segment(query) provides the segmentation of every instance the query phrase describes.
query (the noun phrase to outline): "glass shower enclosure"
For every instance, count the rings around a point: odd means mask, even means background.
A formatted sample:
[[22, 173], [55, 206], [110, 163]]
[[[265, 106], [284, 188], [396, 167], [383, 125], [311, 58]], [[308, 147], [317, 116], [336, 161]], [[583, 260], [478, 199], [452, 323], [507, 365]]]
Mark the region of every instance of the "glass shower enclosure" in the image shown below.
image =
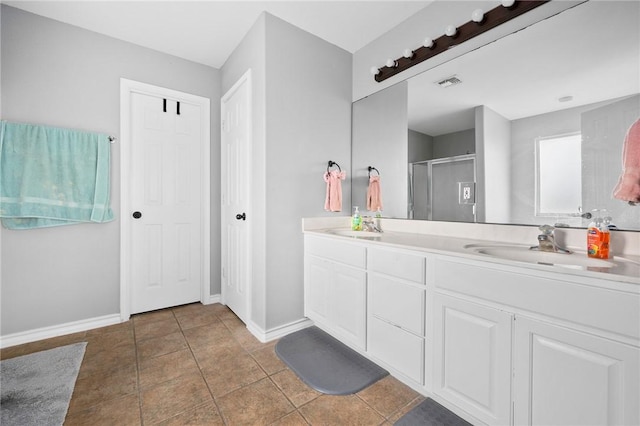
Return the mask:
[[409, 196], [408, 217], [413, 219], [451, 221], [476, 222], [475, 201], [475, 184], [476, 178], [475, 153], [457, 156], [410, 163], [409, 172]]

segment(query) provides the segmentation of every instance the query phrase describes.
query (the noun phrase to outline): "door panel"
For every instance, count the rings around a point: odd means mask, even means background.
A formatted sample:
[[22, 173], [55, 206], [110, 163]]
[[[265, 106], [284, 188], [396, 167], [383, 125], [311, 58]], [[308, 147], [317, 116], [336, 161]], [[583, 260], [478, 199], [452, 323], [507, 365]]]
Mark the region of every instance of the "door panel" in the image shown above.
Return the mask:
[[168, 101], [169, 109], [163, 113], [163, 98], [137, 93], [131, 93], [131, 108], [132, 141], [131, 150], [131, 208], [142, 215], [138, 218], [130, 216], [124, 220], [131, 220], [131, 313], [138, 313], [198, 301], [201, 297], [202, 275], [202, 206], [200, 196], [202, 186], [200, 118], [200, 107], [182, 102], [180, 117], [175, 112], [176, 101]]
[[640, 361], [640, 350], [635, 348], [598, 337], [524, 318], [518, 318], [516, 322], [515, 345], [515, 423], [521, 425], [605, 425], [638, 424], [640, 419], [639, 367]]
[[511, 314], [491, 308], [447, 296], [436, 294], [434, 298], [434, 347], [438, 349], [434, 351], [434, 392], [488, 424], [508, 424], [510, 420], [511, 406]]
[[250, 264], [249, 235], [251, 216], [249, 201], [249, 184], [251, 176], [250, 160], [251, 127], [250, 74], [246, 74], [221, 100], [222, 120], [221, 171], [222, 213], [222, 300], [243, 322], [247, 323], [250, 292]]

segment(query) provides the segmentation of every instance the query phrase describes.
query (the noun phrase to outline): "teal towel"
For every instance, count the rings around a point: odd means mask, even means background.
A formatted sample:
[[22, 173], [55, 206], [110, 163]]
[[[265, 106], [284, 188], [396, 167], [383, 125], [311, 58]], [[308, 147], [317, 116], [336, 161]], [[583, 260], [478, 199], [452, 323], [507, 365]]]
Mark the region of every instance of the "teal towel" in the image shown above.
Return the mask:
[[113, 213], [110, 207], [110, 144], [108, 135], [65, 129], [2, 121], [0, 131], [0, 215], [3, 225], [9, 229], [28, 229], [63, 225], [84, 222], [107, 222], [113, 220]]

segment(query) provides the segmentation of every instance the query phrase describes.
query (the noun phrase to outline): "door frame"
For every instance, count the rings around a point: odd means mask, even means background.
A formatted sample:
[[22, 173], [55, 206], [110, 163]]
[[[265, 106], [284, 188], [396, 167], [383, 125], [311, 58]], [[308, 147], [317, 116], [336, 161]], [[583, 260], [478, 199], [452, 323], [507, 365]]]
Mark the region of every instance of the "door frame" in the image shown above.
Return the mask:
[[131, 98], [134, 93], [173, 99], [199, 106], [202, 112], [201, 127], [201, 166], [202, 174], [201, 201], [201, 224], [202, 244], [200, 249], [202, 262], [200, 300], [204, 304], [210, 303], [210, 253], [211, 249], [210, 232], [210, 178], [211, 174], [210, 153], [210, 99], [162, 87], [127, 79], [120, 78], [120, 136], [119, 141], [120, 157], [120, 315], [123, 322], [129, 320], [131, 313], [131, 223], [128, 219], [131, 212], [130, 194], [131, 164]]
[[[251, 188], [253, 175], [252, 161], [253, 155], [253, 91], [252, 70], [248, 69], [224, 94], [220, 100], [220, 107], [221, 127], [220, 131], [221, 151], [221, 171], [224, 171], [227, 166], [223, 164], [225, 160], [224, 152], [225, 148], [224, 132], [225, 118], [225, 102], [244, 84], [246, 84], [248, 101], [247, 118], [247, 139], [246, 154], [248, 158], [249, 167], [247, 169], [247, 174], [248, 188]], [[251, 220], [253, 220], [251, 197], [249, 193], [247, 199], [246, 212], [251, 221], [247, 225], [246, 242], [247, 240], [246, 255], [246, 293], [245, 316], [244, 321], [248, 327], [251, 322], [251, 318], [253, 282], [253, 253], [251, 247], [251, 241], [253, 241], [253, 229]], [[221, 303], [226, 304], [226, 296], [224, 274], [225, 263], [228, 258], [229, 254], [224, 252], [224, 246], [226, 237], [226, 225], [230, 219], [225, 216], [224, 200], [225, 192], [224, 188], [226, 184], [226, 173], [221, 172], [221, 203], [220, 207], [221, 213], [221, 274], [220, 278], [221, 286]]]

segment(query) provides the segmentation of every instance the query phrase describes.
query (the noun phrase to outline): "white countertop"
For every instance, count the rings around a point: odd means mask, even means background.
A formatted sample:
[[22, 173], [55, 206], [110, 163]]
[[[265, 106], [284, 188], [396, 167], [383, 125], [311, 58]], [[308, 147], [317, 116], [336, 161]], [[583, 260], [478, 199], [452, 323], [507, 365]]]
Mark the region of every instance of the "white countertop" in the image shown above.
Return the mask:
[[[482, 246], [499, 247], [503, 246], [524, 249], [530, 246], [522, 243], [530, 241], [536, 242], [535, 234], [538, 228], [533, 227], [534, 237], [527, 236], [517, 242], [500, 240], [492, 240], [476, 237], [486, 233], [486, 229], [479, 233], [469, 231], [473, 227], [468, 227], [465, 233], [467, 237], [428, 234], [428, 229], [422, 229], [417, 232], [396, 231], [406, 225], [402, 223], [394, 223], [398, 220], [382, 219], [381, 223], [384, 233], [373, 233], [362, 230], [362, 237], [341, 235], [335, 234], [335, 230], [348, 230], [348, 216], [346, 221], [342, 218], [333, 218], [303, 219], [303, 232], [310, 234], [361, 242], [376, 245], [422, 251], [435, 254], [448, 255], [493, 263], [523, 267], [535, 270], [582, 276], [634, 284], [640, 284], [640, 256], [634, 254], [614, 255], [612, 259], [605, 260], [613, 267], [599, 267], [582, 265], [556, 265], [546, 263], [542, 264], [525, 261], [513, 260], [487, 254], [478, 253], [475, 248]], [[513, 234], [521, 233], [523, 228], [529, 233], [529, 227], [519, 227], [515, 226], [508, 229]], [[582, 256], [587, 257], [585, 250], [572, 249], [575, 253], [569, 256]], [[385, 229], [385, 225], [395, 230], [390, 231]], [[632, 235], [632, 245], [636, 236]], [[376, 238], [365, 238], [370, 235]]]

